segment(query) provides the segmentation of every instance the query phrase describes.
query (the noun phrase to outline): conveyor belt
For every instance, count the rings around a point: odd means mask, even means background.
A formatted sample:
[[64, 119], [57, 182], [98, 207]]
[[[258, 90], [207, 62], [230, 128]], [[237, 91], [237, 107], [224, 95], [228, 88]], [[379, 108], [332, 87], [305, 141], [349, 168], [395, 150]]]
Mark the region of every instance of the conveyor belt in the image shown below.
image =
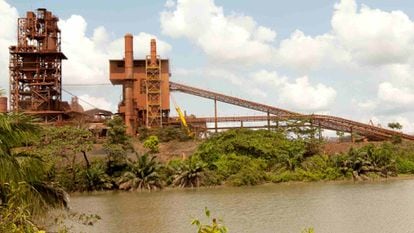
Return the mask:
[[[326, 115], [306, 115], [263, 104], [226, 95], [193, 87], [172, 82], [170, 82], [170, 91], [177, 91], [188, 94], [210, 99], [246, 108], [271, 114], [270, 119], [272, 120], [305, 119], [310, 120], [313, 124], [321, 127], [322, 128], [332, 130], [358, 134], [372, 140], [384, 140], [389, 139], [393, 136], [398, 134], [401, 138], [409, 140], [414, 140], [414, 136], [387, 129], [338, 117]], [[218, 122], [242, 121], [246, 122], [251, 121], [267, 121], [269, 116], [248, 116], [244, 117], [217, 117]], [[208, 122], [214, 122], [216, 118], [212, 117], [207, 118], [197, 118], [200, 120], [204, 120]], [[190, 118], [188, 122], [192, 122]]]

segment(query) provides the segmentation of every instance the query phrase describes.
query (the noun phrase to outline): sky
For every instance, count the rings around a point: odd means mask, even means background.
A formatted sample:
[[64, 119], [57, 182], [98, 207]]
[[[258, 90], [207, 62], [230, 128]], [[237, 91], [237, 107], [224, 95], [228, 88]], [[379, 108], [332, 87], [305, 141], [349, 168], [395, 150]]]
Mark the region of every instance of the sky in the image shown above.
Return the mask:
[[[371, 120], [375, 123], [386, 127], [387, 123], [397, 121], [401, 123], [405, 132], [414, 134], [414, 2], [403, 0], [315, 0], [311, 1], [295, 0], [286, 1], [278, 0], [167, 0], [137, 1], [117, 0], [85, 1], [81, 0], [63, 1], [44, 0], [40, 1], [17, 0], [9, 1], [0, 0], [0, 60], [0, 88], [8, 89], [8, 46], [16, 43], [16, 20], [28, 11], [44, 6], [60, 18], [59, 26], [62, 32], [62, 50], [69, 59], [63, 62], [63, 89], [80, 97], [85, 108], [99, 107], [115, 111], [121, 95], [120, 87], [109, 85], [108, 59], [123, 59], [123, 37], [127, 32], [134, 35], [135, 58], [140, 59], [149, 53], [149, 38], [157, 38], [158, 51], [163, 58], [169, 58], [172, 71], [172, 81], [190, 85], [302, 113], [329, 114], [367, 123]], [[200, 116], [212, 116], [214, 110], [212, 101], [173, 92], [174, 100], [189, 114]], [[217, 110], [221, 116], [251, 115], [262, 115], [260, 113], [220, 103]], [[69, 101], [71, 97], [66, 92], [62, 98]], [[79, 84], [107, 84], [92, 86], [83, 86]]]

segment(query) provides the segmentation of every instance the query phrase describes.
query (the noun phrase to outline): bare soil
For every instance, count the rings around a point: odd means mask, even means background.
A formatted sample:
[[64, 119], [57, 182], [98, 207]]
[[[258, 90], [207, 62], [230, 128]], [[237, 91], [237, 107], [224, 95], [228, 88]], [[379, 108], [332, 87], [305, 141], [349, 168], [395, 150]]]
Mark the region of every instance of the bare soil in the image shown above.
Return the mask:
[[350, 148], [354, 148], [356, 149], [360, 148], [369, 144], [378, 144], [382, 142], [358, 142], [354, 143], [350, 142], [329, 142], [325, 144], [324, 144], [322, 148], [322, 152], [326, 153], [324, 154], [333, 155], [339, 153], [343, 153], [348, 152]]
[[[164, 143], [160, 143], [159, 148], [159, 153], [155, 154], [161, 162], [165, 162], [175, 158], [183, 158], [181, 159], [187, 158], [195, 152], [197, 148], [197, 147], [203, 142], [199, 140], [194, 140], [184, 141], [184, 142], [173, 140], [175, 141], [166, 142]], [[146, 152], [148, 150], [143, 147], [143, 143], [137, 140], [133, 142], [133, 145], [136, 151], [142, 152]]]

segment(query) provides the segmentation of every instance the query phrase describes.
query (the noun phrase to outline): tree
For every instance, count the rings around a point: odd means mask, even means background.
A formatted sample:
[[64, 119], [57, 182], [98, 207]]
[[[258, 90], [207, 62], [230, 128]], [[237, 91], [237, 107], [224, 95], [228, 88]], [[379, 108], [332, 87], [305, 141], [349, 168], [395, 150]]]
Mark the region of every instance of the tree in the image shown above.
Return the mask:
[[143, 145], [145, 149], [146, 148], [149, 149], [151, 153], [155, 153], [159, 152], [159, 141], [157, 136], [150, 136], [144, 141]]
[[182, 188], [187, 187], [196, 187], [200, 186], [204, 168], [206, 167], [206, 164], [201, 161], [194, 156], [192, 156], [187, 160], [182, 163], [178, 168], [174, 177], [173, 183], [174, 185]]
[[131, 138], [126, 134], [126, 127], [121, 117], [115, 116], [114, 118], [106, 122], [106, 124], [109, 128], [108, 129], [108, 136], [106, 141], [103, 146], [104, 149], [107, 155], [107, 174], [111, 176], [117, 176], [121, 175], [121, 172], [126, 168], [127, 164], [127, 153], [129, 149], [133, 151], [133, 147], [131, 142]]
[[93, 142], [92, 139], [92, 133], [85, 128], [70, 126], [64, 126], [62, 127], [44, 127], [42, 131], [43, 131], [42, 139], [39, 144], [38, 152], [51, 161], [51, 165], [52, 173], [55, 172], [55, 166], [57, 162], [65, 161], [68, 166], [65, 171], [61, 171], [59, 175], [66, 176], [69, 170], [71, 178], [70, 176], [67, 180], [69, 184], [65, 185], [67, 189], [73, 189], [77, 179], [77, 159], [80, 153], [82, 155], [87, 171], [91, 166], [87, 153], [92, 149]]
[[114, 118], [107, 121], [106, 124], [109, 128], [108, 129], [108, 138], [106, 144], [119, 144], [125, 146], [125, 149], [129, 149], [131, 146], [130, 138], [126, 133], [126, 127], [121, 117], [119, 116], [115, 116]]
[[130, 169], [121, 176], [118, 182], [119, 188], [125, 190], [139, 190], [146, 189], [150, 190], [162, 188], [161, 181], [159, 174], [160, 168], [160, 164], [156, 161], [154, 156], [151, 156], [147, 154], [140, 156], [139, 157], [137, 153], [137, 161], [132, 162], [131, 161], [129, 165]]
[[35, 125], [30, 117], [20, 114], [0, 114], [0, 223], [0, 232], [11, 232], [11, 228], [19, 232], [31, 232], [37, 229], [30, 220], [33, 215], [41, 213], [49, 207], [62, 207], [67, 205], [66, 193], [61, 189], [51, 183], [47, 182], [45, 161], [40, 156], [33, 153], [32, 147], [34, 143], [39, 137], [39, 126]]
[[390, 122], [389, 124], [388, 122], [388, 127], [395, 130], [400, 130], [404, 127], [398, 122]]

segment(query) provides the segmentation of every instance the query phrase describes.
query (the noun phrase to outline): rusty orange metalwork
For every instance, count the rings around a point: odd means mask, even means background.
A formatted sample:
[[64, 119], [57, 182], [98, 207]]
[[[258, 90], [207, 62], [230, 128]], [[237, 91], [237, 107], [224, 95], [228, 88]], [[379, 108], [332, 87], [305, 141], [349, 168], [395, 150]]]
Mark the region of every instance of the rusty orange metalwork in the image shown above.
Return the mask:
[[67, 58], [61, 51], [61, 34], [57, 24], [59, 19], [50, 12], [43, 8], [39, 8], [34, 12], [31, 11], [27, 12], [26, 17], [18, 19], [17, 33], [17, 45], [9, 46], [10, 60], [9, 64], [10, 78], [10, 105], [11, 111], [18, 112], [24, 112], [37, 115], [46, 121], [55, 120], [60, 120], [64, 111], [62, 103], [62, 60]]
[[[236, 128], [234, 127], [217, 127], [217, 122], [250, 122], [267, 121], [267, 126], [252, 126], [251, 128], [270, 128], [270, 121], [304, 120], [310, 122], [313, 126], [330, 130], [346, 132], [353, 134], [355, 133], [365, 137], [371, 140], [388, 140], [397, 135], [404, 139], [410, 140], [414, 140], [414, 136], [391, 130], [338, 117], [326, 115], [318, 115], [314, 114], [310, 115], [306, 115], [263, 104], [226, 95], [173, 82], [170, 82], [170, 90], [182, 92], [188, 94], [226, 103], [266, 113], [266, 116], [249, 116], [227, 117], [218, 117], [215, 113], [215, 117], [193, 118], [186, 118], [187, 122], [192, 123], [208, 122], [215, 123], [215, 127], [210, 129], [221, 129]], [[178, 120], [176, 119], [171, 119], [172, 123]]]
[[134, 59], [133, 54], [133, 36], [127, 33], [124, 38], [125, 42], [125, 56], [123, 60], [109, 60], [109, 74], [111, 83], [115, 85], [122, 85], [123, 94], [121, 103], [118, 106], [118, 111], [124, 119], [127, 129], [128, 135], [135, 135], [138, 127], [158, 128], [163, 126], [168, 120], [170, 110], [169, 87], [169, 60], [160, 58], [157, 54], [156, 49], [156, 42], [154, 38], [150, 42], [150, 54], [144, 59]]

